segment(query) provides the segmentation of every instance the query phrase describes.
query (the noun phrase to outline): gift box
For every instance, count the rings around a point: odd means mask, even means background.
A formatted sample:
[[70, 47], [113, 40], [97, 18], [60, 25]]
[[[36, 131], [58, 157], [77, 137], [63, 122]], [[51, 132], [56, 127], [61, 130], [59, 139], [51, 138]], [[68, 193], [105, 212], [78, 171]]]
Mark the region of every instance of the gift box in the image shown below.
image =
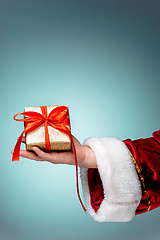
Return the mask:
[[[80, 197], [78, 183], [78, 163], [76, 153], [76, 148], [71, 134], [69, 114], [68, 108], [67, 104], [62, 106], [51, 106], [29, 107], [25, 107], [24, 112], [21, 112], [14, 115], [14, 120], [17, 121], [24, 122], [24, 129], [20, 135], [15, 146], [13, 153], [12, 161], [19, 161], [20, 153], [20, 148], [22, 140], [24, 133], [26, 136], [26, 150], [32, 150], [32, 146], [37, 146], [43, 150], [48, 151], [56, 151], [71, 150], [73, 146], [73, 151], [75, 159], [76, 171], [76, 179], [77, 183], [76, 184], [78, 197], [81, 204], [85, 212], [87, 211], [84, 206]], [[17, 119], [18, 115], [22, 115], [25, 117], [22, 119]]]
[[[50, 146], [50, 150], [53, 151], [58, 151], [71, 150], [71, 140], [68, 134], [61, 131], [49, 125], [49, 123], [48, 122], [47, 127], [49, 136]], [[33, 146], [37, 146], [41, 149], [45, 151], [46, 142], [45, 135], [45, 125], [43, 124], [32, 131], [28, 133], [25, 133], [26, 139], [26, 149], [31, 151]], [[45, 114], [43, 113], [42, 112], [42, 107], [25, 107], [24, 110], [24, 112], [30, 112], [30, 111], [42, 114], [43, 115]], [[46, 115], [49, 116], [50, 112], [58, 106], [47, 106], [46, 109]], [[29, 124], [28, 123], [24, 123], [25, 127]], [[67, 107], [68, 110], [68, 106], [66, 105], [62, 105], [65, 106]], [[68, 126], [69, 131], [70, 130], [70, 126]], [[69, 111], [68, 113], [68, 119], [69, 117]], [[24, 118], [28, 117], [24, 115]]]

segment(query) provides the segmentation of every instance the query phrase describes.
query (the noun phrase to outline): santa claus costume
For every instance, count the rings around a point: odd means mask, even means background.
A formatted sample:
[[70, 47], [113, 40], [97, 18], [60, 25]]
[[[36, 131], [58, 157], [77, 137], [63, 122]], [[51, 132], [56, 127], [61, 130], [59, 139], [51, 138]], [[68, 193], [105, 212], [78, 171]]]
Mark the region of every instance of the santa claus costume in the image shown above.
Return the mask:
[[84, 145], [89, 146], [93, 151], [96, 158], [98, 169], [92, 169], [80, 168], [80, 173], [84, 197], [88, 211], [95, 221], [102, 222], [126, 222], [131, 220], [134, 216], [154, 209], [160, 206], [160, 130], [155, 132], [154, 132], [150, 138], [134, 140], [127, 139], [123, 141], [117, 138], [89, 138], [84, 141]]

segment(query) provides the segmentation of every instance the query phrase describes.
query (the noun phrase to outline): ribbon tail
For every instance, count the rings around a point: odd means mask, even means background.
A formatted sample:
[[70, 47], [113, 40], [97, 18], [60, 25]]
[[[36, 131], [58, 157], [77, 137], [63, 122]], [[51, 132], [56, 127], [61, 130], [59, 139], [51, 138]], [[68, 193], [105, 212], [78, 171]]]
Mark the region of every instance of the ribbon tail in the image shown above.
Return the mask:
[[[69, 136], [73, 147], [75, 159], [76, 173], [76, 182], [77, 194], [80, 202], [85, 213], [86, 211], [86, 209], [83, 203], [82, 202], [79, 191], [78, 175], [78, 163], [77, 159], [76, 150], [72, 137], [70, 130], [64, 125], [62, 128], [62, 126], [58, 126], [58, 128], [56, 124], [56, 130], [57, 129], [58, 129], [63, 132], [68, 134]], [[55, 127], [51, 122], [50, 121], [50, 125], [53, 127]]]
[[12, 158], [12, 161], [19, 161], [19, 155], [21, 143], [23, 135], [24, 134], [26, 130], [25, 130], [21, 133], [20, 137], [19, 137], [17, 142], [15, 146]]
[[78, 175], [78, 164], [76, 152], [76, 150], [71, 134], [70, 137], [73, 148], [75, 157], [76, 173], [76, 180], [77, 194], [82, 207], [84, 211], [85, 213], [86, 211], [86, 209], [81, 199], [79, 191]]

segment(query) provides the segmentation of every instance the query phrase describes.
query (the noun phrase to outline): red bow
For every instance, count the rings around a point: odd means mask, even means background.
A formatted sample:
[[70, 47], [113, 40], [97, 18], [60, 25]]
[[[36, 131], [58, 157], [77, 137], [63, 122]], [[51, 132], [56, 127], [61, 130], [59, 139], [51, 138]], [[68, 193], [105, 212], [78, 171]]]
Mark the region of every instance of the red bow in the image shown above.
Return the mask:
[[[32, 111], [21, 112], [14, 115], [14, 120], [24, 122], [25, 126], [25, 128], [18, 139], [14, 149], [12, 160], [13, 161], [17, 160], [18, 161], [19, 161], [19, 157], [20, 147], [22, 139], [24, 133], [28, 133], [40, 126], [45, 126], [45, 150], [47, 150], [51, 151], [50, 144], [48, 129], [48, 125], [52, 126], [52, 127], [61, 131], [67, 134], [68, 134], [72, 144], [74, 152], [76, 169], [76, 180], [77, 192], [79, 200], [85, 212], [86, 212], [86, 210], [84, 206], [80, 197], [78, 183], [78, 165], [77, 161], [76, 150], [72, 137], [71, 133], [68, 127], [70, 126], [70, 121], [68, 115], [68, 108], [65, 106], [60, 106], [56, 107], [52, 110], [48, 116], [47, 115], [47, 108], [48, 107], [44, 106], [39, 107], [41, 108], [42, 114]], [[22, 119], [16, 119], [16, 117], [21, 114], [27, 116], [29, 116]]]

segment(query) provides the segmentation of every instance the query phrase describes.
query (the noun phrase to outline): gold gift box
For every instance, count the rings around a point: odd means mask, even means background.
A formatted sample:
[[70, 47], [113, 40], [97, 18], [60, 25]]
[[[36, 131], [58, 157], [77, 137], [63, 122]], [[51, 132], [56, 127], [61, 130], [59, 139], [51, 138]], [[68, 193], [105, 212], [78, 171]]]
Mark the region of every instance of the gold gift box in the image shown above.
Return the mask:
[[[68, 135], [68, 134], [62, 132], [50, 126], [47, 126], [48, 128], [50, 143], [51, 151], [60, 151], [71, 150], [71, 141]], [[40, 126], [31, 132], [26, 134], [26, 150], [32, 151], [32, 146], [38, 146], [40, 149], [45, 150], [45, 128], [44, 126]], [[24, 109], [25, 113], [27, 111], [33, 111], [42, 114], [41, 109], [40, 107], [25, 107]], [[49, 116], [49, 114], [56, 106], [47, 106], [47, 113]], [[68, 105], [64, 105], [62, 106], [66, 106]], [[70, 131], [70, 127], [68, 127], [69, 129]]]

